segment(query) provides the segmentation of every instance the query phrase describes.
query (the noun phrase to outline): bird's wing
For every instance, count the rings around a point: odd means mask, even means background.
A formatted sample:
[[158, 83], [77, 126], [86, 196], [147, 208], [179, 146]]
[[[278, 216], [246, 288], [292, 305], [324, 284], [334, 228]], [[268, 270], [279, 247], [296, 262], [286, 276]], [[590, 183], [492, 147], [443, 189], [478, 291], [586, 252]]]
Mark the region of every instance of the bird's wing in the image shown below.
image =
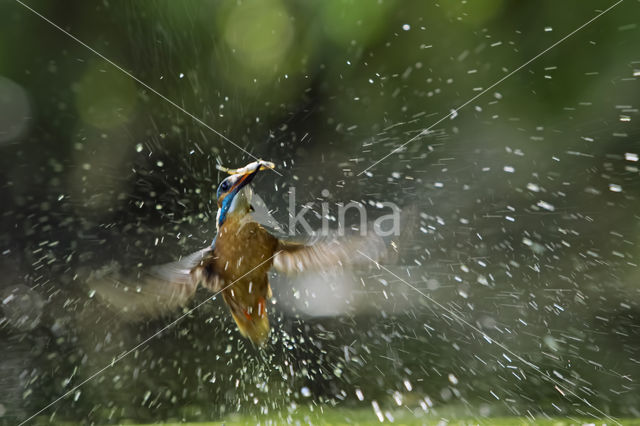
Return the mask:
[[357, 264], [364, 264], [379, 260], [385, 253], [385, 245], [380, 237], [373, 233], [366, 236], [335, 237], [309, 243], [298, 243], [279, 240], [273, 266], [278, 270], [285, 273], [297, 273], [310, 270], [334, 269]]
[[212, 248], [207, 247], [174, 262], [149, 268], [134, 277], [121, 277], [113, 273], [99, 274], [89, 281], [89, 285], [103, 301], [132, 319], [157, 316], [185, 305], [193, 297], [199, 283], [213, 290], [219, 287], [220, 280], [211, 268], [211, 263], [207, 261], [212, 252]]

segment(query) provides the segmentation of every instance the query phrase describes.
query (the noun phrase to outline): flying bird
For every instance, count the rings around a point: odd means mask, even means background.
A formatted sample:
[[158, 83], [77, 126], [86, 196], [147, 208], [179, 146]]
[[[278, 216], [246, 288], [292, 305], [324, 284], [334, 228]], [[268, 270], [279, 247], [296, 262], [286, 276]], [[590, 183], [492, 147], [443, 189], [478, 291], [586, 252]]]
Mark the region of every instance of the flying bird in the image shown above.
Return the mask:
[[[261, 171], [275, 168], [274, 163], [259, 160], [239, 169], [217, 168], [230, 174], [219, 184], [217, 195], [216, 235], [211, 246], [202, 249], [175, 262], [150, 268], [132, 284], [113, 277], [105, 276], [90, 281], [89, 285], [109, 304], [139, 316], [146, 317], [162, 314], [185, 305], [192, 299], [199, 285], [215, 293], [221, 293], [241, 334], [261, 346], [268, 338], [270, 331], [267, 301], [273, 296], [267, 275], [271, 268], [286, 274], [340, 267], [381, 258], [385, 250], [383, 240], [373, 233], [363, 236], [328, 239], [311, 244], [289, 241], [276, 237], [255, 221], [251, 213], [252, 190], [251, 183]], [[358, 251], [365, 253], [366, 257], [359, 255]], [[122, 292], [122, 287], [130, 291]]]

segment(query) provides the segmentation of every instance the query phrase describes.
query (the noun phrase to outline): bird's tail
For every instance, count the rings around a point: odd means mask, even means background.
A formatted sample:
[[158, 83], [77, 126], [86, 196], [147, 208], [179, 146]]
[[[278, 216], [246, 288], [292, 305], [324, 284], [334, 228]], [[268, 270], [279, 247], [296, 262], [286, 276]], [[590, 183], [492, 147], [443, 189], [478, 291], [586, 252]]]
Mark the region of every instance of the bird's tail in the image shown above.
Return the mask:
[[243, 336], [249, 338], [255, 344], [260, 346], [266, 342], [270, 332], [270, 327], [268, 317], [266, 310], [266, 303], [264, 298], [260, 298], [258, 305], [249, 310], [245, 309], [236, 304], [230, 304], [231, 312], [240, 332]]

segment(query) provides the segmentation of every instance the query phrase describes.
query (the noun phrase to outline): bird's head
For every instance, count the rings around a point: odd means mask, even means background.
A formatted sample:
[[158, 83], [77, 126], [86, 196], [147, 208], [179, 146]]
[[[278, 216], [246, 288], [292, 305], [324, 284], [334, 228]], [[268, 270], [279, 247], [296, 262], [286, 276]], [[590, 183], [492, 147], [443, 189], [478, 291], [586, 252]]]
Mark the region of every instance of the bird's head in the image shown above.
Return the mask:
[[217, 203], [218, 207], [217, 220], [217, 227], [220, 228], [225, 221], [232, 217], [241, 217], [249, 213], [251, 206], [252, 190], [250, 184], [258, 173], [262, 170], [275, 168], [273, 163], [266, 162], [259, 160], [248, 165], [240, 169], [231, 170], [220, 167], [218, 168], [231, 174], [221, 182], [217, 191]]

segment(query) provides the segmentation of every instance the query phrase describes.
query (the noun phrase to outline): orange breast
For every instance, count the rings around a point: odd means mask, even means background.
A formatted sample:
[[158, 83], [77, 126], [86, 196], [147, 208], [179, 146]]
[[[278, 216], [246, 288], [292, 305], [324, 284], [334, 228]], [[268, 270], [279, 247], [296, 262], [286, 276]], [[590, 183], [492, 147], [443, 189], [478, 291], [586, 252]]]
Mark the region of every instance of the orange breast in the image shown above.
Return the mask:
[[269, 324], [266, 309], [266, 301], [269, 297], [269, 286], [267, 273], [273, 262], [272, 258], [277, 246], [277, 240], [258, 224], [254, 222], [227, 221], [219, 231], [214, 248], [215, 269], [217, 273], [224, 281], [225, 288], [223, 295], [242, 334], [258, 344], [263, 343], [269, 334]]
[[272, 258], [277, 245], [277, 239], [269, 234], [265, 229], [255, 222], [238, 220], [231, 220], [224, 223], [218, 234], [215, 245], [214, 252], [216, 259], [215, 270], [228, 283], [240, 279], [263, 275], [269, 270], [272, 264]]

